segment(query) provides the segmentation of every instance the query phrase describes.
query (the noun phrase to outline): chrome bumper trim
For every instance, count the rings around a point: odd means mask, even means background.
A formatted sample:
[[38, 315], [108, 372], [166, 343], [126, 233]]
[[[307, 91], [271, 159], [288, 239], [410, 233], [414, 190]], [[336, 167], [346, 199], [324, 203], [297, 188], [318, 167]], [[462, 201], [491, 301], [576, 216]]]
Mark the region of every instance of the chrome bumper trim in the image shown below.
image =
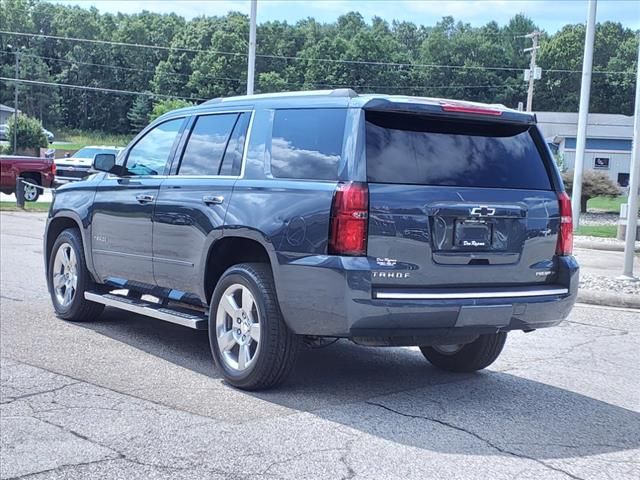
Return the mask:
[[393, 299], [416, 300], [446, 300], [469, 299], [512, 298], [529, 297], [567, 295], [569, 292], [568, 288], [559, 288], [557, 289], [511, 291], [479, 292], [439, 293], [421, 293], [399, 292], [374, 292], [374, 299]]

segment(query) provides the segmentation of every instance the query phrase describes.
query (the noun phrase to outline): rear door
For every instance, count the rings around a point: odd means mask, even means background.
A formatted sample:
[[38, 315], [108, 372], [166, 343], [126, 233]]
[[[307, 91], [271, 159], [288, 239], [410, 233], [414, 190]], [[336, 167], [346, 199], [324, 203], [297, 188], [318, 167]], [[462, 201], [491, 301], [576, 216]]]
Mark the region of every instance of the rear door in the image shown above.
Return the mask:
[[181, 155], [177, 156], [170, 176], [161, 185], [153, 219], [153, 236], [154, 272], [156, 283], [160, 286], [197, 294], [203, 289], [203, 273], [210, 245], [221, 236], [227, 210], [235, 182], [240, 174], [243, 153], [251, 112], [228, 112], [202, 115], [195, 118]]
[[535, 124], [502, 122], [496, 118], [427, 116], [403, 113], [367, 111], [365, 115], [367, 173], [370, 197], [370, 212], [368, 254], [375, 258], [379, 267], [372, 277], [374, 285], [448, 288], [512, 286], [551, 283], [555, 281], [554, 259], [559, 222], [558, 198], [554, 186], [554, 169]]

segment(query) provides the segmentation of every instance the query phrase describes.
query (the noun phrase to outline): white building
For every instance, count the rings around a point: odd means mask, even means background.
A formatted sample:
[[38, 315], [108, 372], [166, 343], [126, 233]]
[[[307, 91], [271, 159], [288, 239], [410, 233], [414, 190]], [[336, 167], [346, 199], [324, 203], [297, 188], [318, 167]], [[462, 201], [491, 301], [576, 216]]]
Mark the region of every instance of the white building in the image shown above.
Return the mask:
[[[14, 115], [14, 108], [7, 106], [3, 104], [0, 104], [0, 125], [8, 123], [8, 119]], [[20, 113], [20, 110], [18, 110], [18, 113]]]
[[[588, 119], [586, 147], [585, 151], [584, 168], [589, 169], [603, 171], [615, 182], [624, 187], [628, 186], [631, 158], [633, 131], [633, 117], [616, 114], [589, 114]], [[538, 124], [547, 142], [551, 147], [562, 159], [564, 168], [572, 170], [575, 162], [578, 113], [560, 112], [536, 112]]]

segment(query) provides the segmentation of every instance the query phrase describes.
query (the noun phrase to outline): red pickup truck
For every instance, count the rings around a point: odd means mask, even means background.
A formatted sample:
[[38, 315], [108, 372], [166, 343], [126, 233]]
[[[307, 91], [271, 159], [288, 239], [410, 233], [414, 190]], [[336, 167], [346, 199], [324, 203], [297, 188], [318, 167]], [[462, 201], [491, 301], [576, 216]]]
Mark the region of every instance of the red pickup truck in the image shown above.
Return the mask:
[[[45, 187], [52, 187], [54, 183], [56, 168], [53, 159], [23, 156], [0, 156], [0, 191], [5, 194], [15, 193], [17, 176], [22, 176], [27, 182]], [[42, 191], [38, 188], [29, 185], [25, 185], [24, 190], [25, 201], [36, 201]]]

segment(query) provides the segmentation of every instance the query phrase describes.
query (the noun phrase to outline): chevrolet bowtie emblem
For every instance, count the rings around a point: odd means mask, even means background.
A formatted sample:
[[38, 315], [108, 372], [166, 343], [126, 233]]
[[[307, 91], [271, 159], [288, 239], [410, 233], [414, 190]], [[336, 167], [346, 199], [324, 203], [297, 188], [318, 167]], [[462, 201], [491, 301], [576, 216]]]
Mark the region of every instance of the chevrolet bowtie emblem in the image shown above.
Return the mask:
[[475, 207], [470, 210], [470, 214], [476, 216], [493, 216], [496, 210], [497, 209], [486, 206], [481, 206], [479, 207]]

